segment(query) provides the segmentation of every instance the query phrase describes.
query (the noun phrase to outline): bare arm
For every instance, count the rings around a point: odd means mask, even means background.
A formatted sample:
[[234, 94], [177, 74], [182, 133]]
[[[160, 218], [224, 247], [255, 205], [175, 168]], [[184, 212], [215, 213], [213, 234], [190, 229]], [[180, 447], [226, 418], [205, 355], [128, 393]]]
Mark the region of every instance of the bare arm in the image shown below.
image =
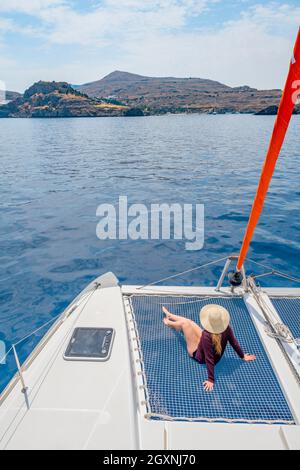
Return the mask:
[[238, 341], [235, 336], [231, 327], [229, 327], [229, 342], [240, 358], [247, 362], [255, 361], [256, 360], [256, 356], [249, 354], [245, 354], [242, 349]]
[[229, 327], [229, 333], [228, 340], [230, 344], [235, 351], [241, 359], [244, 359], [245, 355], [240, 345], [235, 336], [231, 327]]
[[205, 338], [203, 344], [204, 351], [205, 357], [205, 361], [208, 373], [208, 380], [203, 383], [205, 391], [209, 392], [213, 390], [215, 377], [214, 375], [215, 365], [214, 355], [212, 342], [209, 338]]

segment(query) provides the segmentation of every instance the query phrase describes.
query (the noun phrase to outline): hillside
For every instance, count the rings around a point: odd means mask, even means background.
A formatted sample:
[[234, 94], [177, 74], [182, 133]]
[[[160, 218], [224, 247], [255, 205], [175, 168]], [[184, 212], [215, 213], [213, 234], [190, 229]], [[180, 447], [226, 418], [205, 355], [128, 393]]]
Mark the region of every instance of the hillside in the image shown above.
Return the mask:
[[6, 99], [10, 101], [13, 100], [14, 100], [22, 96], [20, 93], [12, 91], [6, 91]]
[[108, 103], [103, 100], [91, 98], [74, 89], [68, 84], [64, 82], [46, 82], [40, 81], [31, 86], [24, 94], [6, 105], [0, 107], [0, 118], [11, 117], [32, 118], [51, 117], [99, 117], [124, 115], [128, 111], [127, 107], [112, 104]]
[[141, 108], [151, 114], [158, 114], [168, 112], [188, 112], [223, 113], [227, 112], [248, 113], [256, 113], [273, 106], [278, 106], [281, 94], [281, 90], [258, 90], [245, 86], [233, 88], [215, 81], [197, 78], [179, 78], [167, 77], [163, 78], [142, 76], [125, 72], [116, 71], [99, 80], [76, 87], [80, 91], [92, 97], [103, 98], [121, 102], [128, 106]]
[[[281, 95], [281, 90], [260, 91], [246, 86], [232, 88], [215, 81], [196, 78], [157, 78], [145, 77], [124, 72], [113, 72], [101, 80], [84, 85], [76, 86], [63, 82], [51, 82], [39, 81], [26, 90], [23, 96], [13, 92], [7, 93], [7, 98], [12, 100], [8, 104], [0, 106], [0, 118], [12, 117], [21, 118], [85, 117], [132, 116], [138, 116], [171, 113], [249, 113], [261, 115], [276, 115]], [[300, 114], [300, 105], [294, 111]]]

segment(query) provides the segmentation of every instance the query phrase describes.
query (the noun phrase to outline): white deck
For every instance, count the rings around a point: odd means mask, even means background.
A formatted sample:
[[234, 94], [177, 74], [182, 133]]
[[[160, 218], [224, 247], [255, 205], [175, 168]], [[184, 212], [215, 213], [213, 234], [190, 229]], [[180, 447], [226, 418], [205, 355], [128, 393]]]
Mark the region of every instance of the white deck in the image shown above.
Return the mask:
[[[35, 360], [30, 368], [23, 373], [28, 389], [30, 411], [26, 409], [19, 382], [0, 408], [1, 447], [9, 449], [98, 449], [115, 448], [132, 449], [137, 447], [138, 443], [132, 384], [127, 336], [120, 287], [96, 290], [80, 317], [75, 311], [55, 334]], [[93, 362], [65, 361], [63, 356], [75, 324], [77, 326], [112, 327], [117, 331], [111, 358], [106, 362]], [[4, 437], [3, 433], [7, 427]]]
[[[299, 385], [277, 342], [266, 335], [263, 326], [263, 318], [253, 298], [246, 294], [245, 300], [294, 416], [296, 426], [220, 424], [150, 421], [144, 418], [143, 392], [139, 388], [138, 366], [127, 309], [123, 301], [123, 294], [135, 292], [144, 293], [194, 295], [219, 295], [211, 288], [157, 287], [141, 291], [135, 286], [100, 288], [93, 293], [83, 311], [78, 307], [65, 321], [31, 362], [23, 374], [28, 387], [29, 411], [26, 406], [20, 383], [10, 388], [0, 404], [0, 449], [7, 449], [197, 449], [300, 449], [300, 402]], [[116, 332], [111, 358], [108, 362], [65, 361], [63, 356], [74, 327], [113, 327]], [[289, 294], [300, 296], [300, 289], [292, 289]], [[282, 289], [271, 292], [284, 295], [288, 292]]]

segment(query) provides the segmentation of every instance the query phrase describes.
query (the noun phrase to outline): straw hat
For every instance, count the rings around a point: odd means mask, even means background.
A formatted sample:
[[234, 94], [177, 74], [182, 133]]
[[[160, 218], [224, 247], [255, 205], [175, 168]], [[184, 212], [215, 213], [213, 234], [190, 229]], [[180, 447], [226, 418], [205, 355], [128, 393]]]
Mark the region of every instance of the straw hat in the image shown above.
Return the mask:
[[228, 311], [224, 308], [218, 305], [211, 304], [213, 305], [205, 305], [200, 312], [200, 321], [204, 329], [210, 333], [215, 334], [220, 334], [224, 332], [228, 327], [230, 323], [230, 315]]

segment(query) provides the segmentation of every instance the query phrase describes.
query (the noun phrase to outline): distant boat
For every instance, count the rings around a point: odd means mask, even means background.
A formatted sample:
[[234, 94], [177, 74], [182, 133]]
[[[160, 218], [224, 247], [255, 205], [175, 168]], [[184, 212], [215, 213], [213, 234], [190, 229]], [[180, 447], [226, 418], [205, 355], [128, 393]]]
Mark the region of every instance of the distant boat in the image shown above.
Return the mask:
[[[171, 449], [300, 449], [300, 361], [299, 357], [300, 335], [300, 288], [259, 288], [258, 281], [263, 276], [278, 276], [299, 283], [292, 274], [286, 274], [254, 262], [265, 269], [264, 275], [246, 275], [246, 264], [253, 266], [253, 260], [246, 261], [249, 245], [257, 224], [293, 110], [294, 80], [300, 80], [300, 30], [261, 179], [240, 254], [216, 261], [226, 261], [217, 287], [157, 286], [161, 282], [186, 274], [181, 273], [145, 286], [121, 285], [112, 272], [99, 277], [88, 286], [59, 317], [22, 366], [19, 361], [17, 344], [7, 354], [14, 354], [18, 372], [0, 396], [0, 449], [155, 449], [164, 451]], [[162, 306], [167, 305], [177, 313], [197, 320], [200, 308], [207, 303], [219, 304], [230, 310], [233, 323], [246, 349], [258, 355], [258, 362], [251, 368], [228, 355], [218, 370], [218, 383], [213, 393], [207, 395], [202, 389], [205, 369], [189, 359], [178, 337], [162, 326]], [[223, 286], [232, 262], [236, 269], [230, 274], [228, 287]], [[196, 272], [211, 267], [214, 262], [188, 270]]]

